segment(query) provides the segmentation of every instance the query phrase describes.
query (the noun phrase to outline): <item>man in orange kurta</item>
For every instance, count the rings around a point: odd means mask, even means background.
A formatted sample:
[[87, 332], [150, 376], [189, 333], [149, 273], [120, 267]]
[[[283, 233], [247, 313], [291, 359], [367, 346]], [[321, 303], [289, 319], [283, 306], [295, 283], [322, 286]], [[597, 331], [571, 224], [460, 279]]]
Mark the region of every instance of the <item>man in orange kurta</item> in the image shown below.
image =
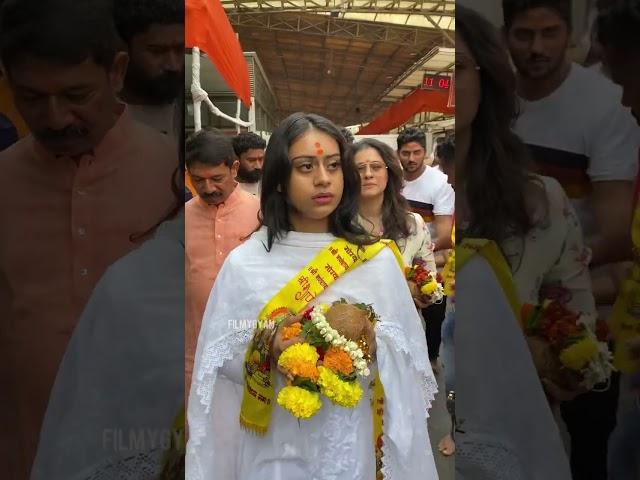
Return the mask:
[[[17, 108], [32, 133], [0, 153], [0, 373], [0, 470], [4, 479], [27, 479], [37, 447], [39, 432], [56, 373], [77, 320], [100, 277], [113, 262], [138, 246], [177, 204], [171, 189], [173, 173], [178, 167], [176, 147], [165, 136], [135, 122], [116, 96], [127, 68], [127, 55], [116, 49], [115, 29], [110, 27], [110, 13], [92, 2], [33, 1], [4, 3], [0, 31], [0, 54]], [[12, 21], [27, 16], [28, 22]]]
[[259, 199], [241, 189], [235, 180], [239, 164], [234, 152], [231, 139], [223, 135], [208, 131], [201, 131], [187, 142], [185, 160], [194, 188], [198, 194], [185, 205], [185, 248], [186, 312], [185, 335], [185, 395], [188, 399], [196, 347], [202, 319], [208, 298], [218, 273], [230, 251], [243, 242], [258, 226]]

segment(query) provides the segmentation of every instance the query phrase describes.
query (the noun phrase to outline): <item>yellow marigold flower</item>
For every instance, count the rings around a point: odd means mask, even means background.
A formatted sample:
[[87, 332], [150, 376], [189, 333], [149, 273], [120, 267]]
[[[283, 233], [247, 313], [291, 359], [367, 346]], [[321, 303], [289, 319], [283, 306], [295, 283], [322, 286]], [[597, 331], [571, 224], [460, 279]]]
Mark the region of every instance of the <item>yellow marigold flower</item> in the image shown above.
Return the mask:
[[349, 376], [354, 370], [353, 362], [350, 356], [343, 349], [332, 346], [326, 351], [323, 361], [323, 365], [335, 372], [341, 373]]
[[356, 406], [362, 396], [363, 392], [358, 382], [346, 382], [342, 380], [328, 368], [321, 366], [319, 367], [320, 375], [317, 383], [321, 388], [321, 393], [327, 397], [335, 404], [348, 408], [352, 408]]
[[278, 404], [297, 418], [307, 419], [315, 415], [322, 406], [318, 393], [309, 391], [299, 387], [293, 386], [286, 386], [280, 390], [277, 399]]
[[585, 367], [590, 361], [597, 357], [598, 353], [599, 353], [597, 344], [591, 337], [586, 337], [563, 350], [560, 354], [560, 362], [566, 367], [572, 370], [579, 371]]
[[421, 287], [421, 293], [425, 295], [430, 295], [434, 293], [436, 291], [437, 287], [437, 282], [432, 280], [425, 284]]
[[278, 360], [278, 365], [288, 370], [288, 364], [292, 361], [309, 363], [315, 365], [319, 359], [319, 355], [314, 347], [307, 343], [299, 343], [292, 345], [283, 351]]

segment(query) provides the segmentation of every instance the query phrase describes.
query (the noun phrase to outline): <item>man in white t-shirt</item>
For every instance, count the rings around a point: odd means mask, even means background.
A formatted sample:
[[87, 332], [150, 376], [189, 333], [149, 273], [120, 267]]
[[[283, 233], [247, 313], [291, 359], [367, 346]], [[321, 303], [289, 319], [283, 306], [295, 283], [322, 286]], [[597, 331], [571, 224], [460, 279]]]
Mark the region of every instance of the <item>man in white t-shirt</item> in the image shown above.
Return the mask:
[[[455, 197], [453, 189], [449, 183], [446, 175], [436, 168], [426, 165], [425, 161], [426, 153], [426, 134], [418, 129], [408, 128], [397, 136], [398, 153], [403, 167], [405, 183], [403, 194], [408, 201], [413, 211], [422, 215], [429, 226], [434, 244], [434, 251], [444, 253], [445, 249], [451, 248], [451, 234], [453, 222], [453, 214], [455, 206]], [[441, 341], [441, 326], [444, 319], [446, 302], [428, 306], [421, 311], [426, 325], [426, 334], [429, 356], [434, 372], [438, 373], [438, 360]], [[447, 256], [435, 254], [438, 267], [442, 267]]]
[[413, 211], [421, 214], [430, 225], [435, 251], [450, 248], [450, 239], [453, 222], [453, 213], [455, 206], [455, 194], [445, 175], [438, 169], [425, 164], [426, 150], [426, 134], [418, 129], [410, 128], [400, 133], [397, 138], [398, 152], [404, 171], [405, 185], [403, 194], [408, 201]]
[[[563, 186], [578, 214], [586, 242], [592, 250], [591, 268], [596, 301], [605, 306], [613, 301], [603, 287], [609, 282], [610, 264], [626, 260], [631, 251], [630, 228], [633, 182], [637, 169], [637, 153], [640, 142], [640, 133], [629, 111], [620, 105], [621, 90], [603, 75], [572, 62], [567, 53], [570, 44], [572, 11], [570, 0], [503, 0], [504, 34], [517, 74], [517, 89], [521, 102], [520, 114], [514, 129], [529, 147], [539, 173], [556, 178]], [[602, 392], [589, 392], [561, 405], [562, 414], [571, 438], [571, 466], [574, 479], [606, 478], [607, 440], [615, 424], [618, 393], [618, 378], [613, 376], [610, 388]]]

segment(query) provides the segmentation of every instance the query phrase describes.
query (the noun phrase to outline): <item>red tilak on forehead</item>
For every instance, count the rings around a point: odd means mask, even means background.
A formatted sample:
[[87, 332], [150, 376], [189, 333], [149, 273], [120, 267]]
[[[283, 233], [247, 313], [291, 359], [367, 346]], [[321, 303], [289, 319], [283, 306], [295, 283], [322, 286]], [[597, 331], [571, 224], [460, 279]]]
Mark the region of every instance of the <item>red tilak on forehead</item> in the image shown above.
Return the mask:
[[324, 151], [322, 148], [320, 143], [318, 142], [316, 142], [315, 145], [317, 152], [315, 152], [319, 155], [321, 155], [325, 152]]

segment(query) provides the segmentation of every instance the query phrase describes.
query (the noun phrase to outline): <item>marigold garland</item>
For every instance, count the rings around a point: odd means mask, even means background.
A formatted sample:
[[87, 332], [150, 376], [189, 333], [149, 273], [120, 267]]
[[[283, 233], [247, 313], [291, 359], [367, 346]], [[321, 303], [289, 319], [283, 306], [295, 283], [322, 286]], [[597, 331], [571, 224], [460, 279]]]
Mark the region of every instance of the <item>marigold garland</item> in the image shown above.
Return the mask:
[[[305, 311], [302, 321], [283, 328], [281, 333], [283, 341], [300, 336], [305, 342], [292, 344], [282, 352], [278, 360], [278, 365], [287, 375], [289, 382], [278, 394], [277, 403], [296, 417], [306, 419], [312, 417], [322, 406], [319, 395], [323, 394], [335, 404], [348, 408], [354, 408], [364, 394], [356, 376], [370, 376], [369, 365], [368, 345], [364, 336], [356, 342], [347, 339], [331, 326], [325, 315], [331, 306], [324, 304], [319, 304]], [[370, 322], [375, 323], [377, 316], [370, 305], [355, 304], [356, 307], [366, 310]], [[342, 299], [335, 303], [347, 303]]]
[[350, 375], [354, 370], [353, 363], [349, 355], [343, 350], [337, 347], [331, 346], [324, 355], [323, 365], [328, 368], [337, 373], [341, 373], [345, 375]]
[[297, 336], [299, 336], [302, 330], [302, 324], [299, 322], [297, 322], [283, 328], [282, 339], [285, 341], [289, 340]]
[[321, 388], [321, 393], [326, 396], [334, 403], [343, 407], [352, 408], [356, 406], [362, 396], [363, 392], [358, 382], [347, 382], [342, 380], [333, 372], [328, 368], [321, 366], [319, 368], [320, 376], [319, 374], [318, 384]]
[[436, 272], [432, 272], [427, 269], [424, 261], [420, 260], [416, 260], [414, 264], [410, 267], [405, 267], [405, 276], [408, 281], [415, 282], [421, 294], [427, 297], [431, 303], [439, 303], [443, 301], [444, 295], [444, 289], [441, 276]]
[[309, 391], [305, 389], [295, 386], [286, 386], [280, 390], [277, 399], [277, 403], [297, 418], [308, 419], [317, 413], [322, 406], [318, 393]]
[[597, 356], [599, 352], [597, 343], [591, 337], [586, 337], [579, 341], [562, 350], [559, 357], [562, 364], [570, 369], [578, 371], [582, 369]]
[[[586, 322], [587, 315], [573, 312], [558, 300], [546, 300], [540, 305], [536, 306], [528, 304], [523, 305], [521, 311], [523, 327], [526, 335], [532, 337], [537, 337], [547, 344], [563, 369], [567, 369], [581, 376], [580, 384], [589, 389], [608, 380], [612, 371], [611, 356], [606, 343], [606, 331], [599, 327], [601, 339], [596, 334], [589, 326], [590, 322]], [[539, 355], [533, 355], [535, 364]], [[546, 360], [540, 358], [541, 367]]]
[[297, 364], [301, 362], [308, 363], [314, 365], [318, 362], [319, 356], [315, 348], [307, 343], [297, 343], [290, 346], [282, 352], [278, 361], [278, 365], [288, 370], [290, 362], [294, 362]]

